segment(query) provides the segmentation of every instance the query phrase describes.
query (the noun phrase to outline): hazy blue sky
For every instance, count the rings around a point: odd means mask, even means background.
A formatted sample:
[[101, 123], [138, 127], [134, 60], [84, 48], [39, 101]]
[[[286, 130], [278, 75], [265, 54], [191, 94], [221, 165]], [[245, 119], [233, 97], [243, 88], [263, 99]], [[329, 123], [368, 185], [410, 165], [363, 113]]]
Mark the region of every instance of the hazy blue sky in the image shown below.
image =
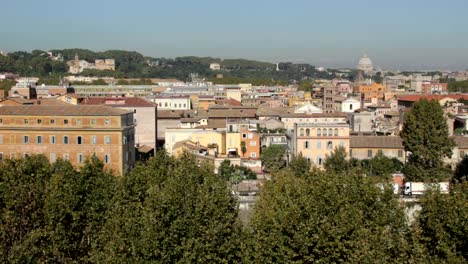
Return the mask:
[[287, 0], [140, 0], [0, 0], [0, 49], [5, 51], [63, 48], [86, 48], [94, 50], [121, 49], [138, 51], [146, 55], [158, 57], [172, 57], [189, 55], [228, 58], [249, 58], [275, 62], [280, 61], [306, 62], [318, 65], [337, 67], [354, 66], [363, 52], [367, 52], [377, 66], [394, 69], [416, 68], [421, 69], [468, 69], [468, 0], [462, 0]]

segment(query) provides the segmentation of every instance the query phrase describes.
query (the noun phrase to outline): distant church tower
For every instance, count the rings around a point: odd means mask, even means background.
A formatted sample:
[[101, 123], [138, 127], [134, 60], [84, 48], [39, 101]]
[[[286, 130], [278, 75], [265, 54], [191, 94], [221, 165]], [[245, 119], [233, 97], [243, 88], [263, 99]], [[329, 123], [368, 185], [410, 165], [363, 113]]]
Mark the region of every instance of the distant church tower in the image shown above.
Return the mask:
[[79, 57], [77, 53], [75, 53], [75, 61], [79, 61]]
[[276, 63], [276, 71], [280, 71], [279, 64], [280, 63]]

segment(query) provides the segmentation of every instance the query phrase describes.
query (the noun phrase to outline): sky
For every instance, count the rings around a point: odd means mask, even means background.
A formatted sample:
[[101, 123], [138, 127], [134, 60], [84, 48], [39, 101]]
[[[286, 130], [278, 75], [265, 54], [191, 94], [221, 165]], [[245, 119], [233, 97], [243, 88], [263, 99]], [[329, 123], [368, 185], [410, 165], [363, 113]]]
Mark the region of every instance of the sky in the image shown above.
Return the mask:
[[468, 68], [468, 0], [462, 0], [238, 0], [77, 0], [73, 1], [59, 0], [0, 0], [0, 49], [8, 52], [22, 50], [30, 51], [36, 49], [44, 50], [70, 48], [85, 48], [97, 51], [116, 49], [137, 51], [145, 55], [154, 57], [207, 56], [221, 58], [241, 58], [275, 62], [310, 63], [317, 66], [340, 68], [355, 66], [363, 53], [367, 53], [375, 65], [384, 69], [451, 70]]

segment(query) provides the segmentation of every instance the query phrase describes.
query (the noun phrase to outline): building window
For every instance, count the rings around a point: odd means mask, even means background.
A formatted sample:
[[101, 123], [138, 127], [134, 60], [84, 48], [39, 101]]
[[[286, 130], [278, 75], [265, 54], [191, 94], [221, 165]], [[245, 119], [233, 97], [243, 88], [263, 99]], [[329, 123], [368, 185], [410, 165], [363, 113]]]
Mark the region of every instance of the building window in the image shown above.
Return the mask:
[[104, 163], [109, 164], [110, 162], [110, 154], [105, 154], [104, 157]]
[[331, 127], [328, 132], [330, 132], [328, 134], [329, 136], [333, 136], [333, 130]]
[[91, 139], [92, 144], [97, 144], [97, 137], [96, 136], [92, 136]]
[[383, 153], [383, 152], [380, 148], [377, 153], [378, 155], [382, 155]]
[[127, 136], [123, 136], [123, 143], [124, 145], [128, 143], [128, 137]]
[[302, 127], [300, 130], [300, 136], [304, 136], [304, 130]]
[[340, 145], [341, 147], [345, 147], [345, 142], [344, 141], [340, 141]]
[[310, 129], [307, 128], [306, 131], [306, 136], [310, 136]]
[[309, 141], [305, 141], [304, 144], [304, 148], [307, 149], [309, 148]]
[[317, 136], [321, 136], [321, 129], [319, 129], [321, 128], [317, 129]]
[[321, 149], [322, 146], [321, 141], [317, 141], [317, 149]]
[[54, 153], [50, 153], [50, 162], [52, 162], [52, 163], [56, 161], [56, 154]]
[[334, 136], [338, 136], [339, 134], [338, 130], [336, 127], [334, 130]]
[[81, 136], [77, 136], [76, 141], [77, 144], [79, 145], [83, 144], [83, 137]]
[[250, 155], [250, 157], [255, 158], [256, 158], [256, 153], [255, 152], [251, 152]]
[[81, 126], [82, 122], [81, 119], [77, 119], [76, 121], [76, 125], [79, 126]]
[[368, 150], [367, 156], [369, 157], [367, 158], [372, 158], [373, 154], [373, 151], [372, 150]]
[[43, 143], [43, 139], [42, 136], [37, 136], [36, 139], [36, 143], [38, 144], [42, 144]]
[[403, 150], [398, 150], [398, 157], [401, 158], [403, 157]]
[[165, 107], [168, 107], [168, 103], [166, 101], [164, 104]]
[[29, 120], [28, 119], [24, 119], [23, 122], [25, 124], [29, 124]]
[[50, 124], [55, 124], [55, 119], [51, 119], [50, 122]]
[[351, 157], [352, 158], [353, 157], [353, 153], [351, 148], [349, 151], [350, 158]]
[[3, 119], [0, 118], [0, 124], [3, 124]]
[[105, 136], [105, 144], [110, 144], [111, 142], [111, 137], [109, 136]]
[[69, 159], [69, 154], [68, 153], [64, 153], [63, 155], [63, 159], [66, 161], [70, 160]]
[[50, 136], [50, 144], [56, 144], [56, 136]]
[[0, 152], [0, 161], [3, 160], [3, 154], [4, 153]]
[[323, 130], [323, 136], [327, 136], [327, 130], [325, 127]]
[[29, 136], [23, 136], [23, 142], [24, 144], [28, 144], [29, 142]]
[[243, 133], [242, 136], [243, 139], [246, 139], [247, 138], [247, 134], [245, 133]]
[[257, 144], [256, 143], [258, 142], [254, 141], [250, 141], [250, 146], [256, 146]]
[[322, 165], [323, 161], [324, 160], [320, 157], [318, 157], [317, 159], [317, 163], [320, 167]]
[[91, 125], [95, 125], [96, 123], [96, 119], [91, 119]]
[[68, 136], [64, 136], [63, 139], [63, 144], [69, 144], [69, 137]]
[[37, 119], [37, 124], [42, 124], [42, 119]]
[[466, 154], [464, 150], [460, 150], [460, 151], [459, 155], [462, 160], [464, 158]]
[[110, 123], [110, 120], [109, 119], [105, 119], [105, 120], [104, 124], [107, 125], [111, 124]]
[[327, 144], [327, 149], [333, 149], [333, 142], [332, 141], [328, 141]]
[[69, 124], [69, 120], [68, 119], [64, 119], [63, 122], [64, 125], [68, 125]]
[[81, 164], [84, 162], [84, 155], [81, 153], [80, 152], [77, 156], [77, 161], [80, 165]]

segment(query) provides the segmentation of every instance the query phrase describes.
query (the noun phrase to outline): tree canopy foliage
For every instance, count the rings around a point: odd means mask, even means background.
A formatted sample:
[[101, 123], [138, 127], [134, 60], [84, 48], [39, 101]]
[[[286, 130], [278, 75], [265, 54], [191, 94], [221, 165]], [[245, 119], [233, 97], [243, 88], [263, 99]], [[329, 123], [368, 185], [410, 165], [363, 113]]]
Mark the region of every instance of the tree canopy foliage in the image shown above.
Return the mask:
[[5, 263], [272, 263], [467, 263], [468, 182], [462, 181], [451, 184], [449, 195], [431, 189], [420, 200], [421, 210], [412, 223], [405, 218], [405, 207], [394, 194], [390, 185], [383, 184], [383, 188], [355, 167], [349, 166], [345, 169], [327, 171], [311, 168], [308, 160], [300, 156], [293, 158], [288, 168], [279, 169], [263, 186], [252, 217], [243, 230], [238, 215], [238, 201], [231, 193], [222, 171], [231, 169], [231, 165], [226, 162], [218, 175], [213, 173], [213, 166], [199, 162], [187, 152], [178, 158], [171, 157], [162, 151], [145, 163], [138, 164], [133, 171], [121, 177], [115, 177], [105, 170], [102, 162], [95, 157], [90, 157], [81, 168], [73, 168], [69, 161], [58, 160], [51, 165], [44, 155], [36, 155], [21, 159], [5, 159], [0, 162], [0, 262]]
[[251, 225], [253, 230], [254, 245], [252, 257], [254, 263], [376, 263], [397, 263], [405, 260], [407, 247], [405, 237], [408, 228], [405, 222], [404, 213], [397, 200], [393, 195], [391, 189], [387, 188], [383, 191], [366, 178], [356, 173], [345, 173], [325, 172], [318, 170], [313, 170], [306, 176], [298, 176], [284, 171], [276, 174], [273, 180], [266, 183], [262, 191], [260, 199], [257, 203]]
[[466, 81], [454, 81], [448, 82], [448, 91], [451, 92], [455, 92], [468, 93], [468, 80], [464, 80]]
[[120, 178], [112, 176], [104, 170], [102, 162], [92, 156], [78, 172], [68, 161], [57, 160], [52, 166], [43, 155], [34, 156], [21, 160], [4, 160], [0, 165], [0, 262], [5, 263], [138, 263], [151, 261], [220, 263], [231, 262], [239, 258], [237, 250], [240, 234], [240, 227], [237, 217], [237, 203], [223, 179], [212, 172], [213, 168], [205, 165], [199, 166], [193, 157], [186, 155], [179, 159], [173, 159], [162, 153], [145, 164], [140, 164], [131, 173]]
[[224, 179], [232, 183], [238, 183], [242, 181], [243, 180], [252, 180], [257, 179], [255, 172], [248, 168], [243, 166], [235, 165], [231, 164], [230, 160], [226, 159], [220, 165], [218, 169], [218, 174]]
[[468, 225], [466, 224], [468, 220], [468, 180], [457, 184], [452, 184], [451, 189], [449, 194], [443, 194], [437, 191], [429, 191], [421, 200], [421, 211], [418, 216], [414, 229], [414, 233], [419, 235], [416, 238], [423, 246], [426, 256], [430, 263], [466, 263], [468, 260]]
[[154, 261], [162, 262], [195, 263], [221, 263], [234, 262], [237, 257], [236, 251], [240, 228], [237, 216], [237, 202], [231, 195], [224, 180], [212, 172], [213, 168], [204, 165], [198, 166], [196, 160], [191, 156], [186, 154], [179, 159], [174, 159], [161, 152], [145, 165], [139, 165], [118, 183], [116, 192], [112, 201], [109, 215], [99, 236], [100, 243], [96, 247], [92, 254], [95, 261], [99, 263], [142, 263]]
[[265, 169], [269, 172], [274, 173], [278, 171], [286, 166], [286, 150], [283, 146], [277, 145], [270, 145], [270, 146], [262, 149], [261, 158], [262, 163]]
[[448, 157], [452, 154], [452, 148], [456, 145], [448, 136], [448, 126], [442, 108], [436, 100], [427, 101], [423, 99], [414, 103], [412, 109], [406, 114], [401, 135], [405, 149], [409, 154], [408, 160], [404, 171], [407, 179], [411, 181], [443, 181], [450, 177], [450, 170], [446, 168], [443, 163], [443, 158]]

